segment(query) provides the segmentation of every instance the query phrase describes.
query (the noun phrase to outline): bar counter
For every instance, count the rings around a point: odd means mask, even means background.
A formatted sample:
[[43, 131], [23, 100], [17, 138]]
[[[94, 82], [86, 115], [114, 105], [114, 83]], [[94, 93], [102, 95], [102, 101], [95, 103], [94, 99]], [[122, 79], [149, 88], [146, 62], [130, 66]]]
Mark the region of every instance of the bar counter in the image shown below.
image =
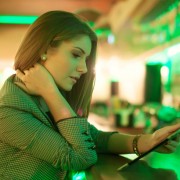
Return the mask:
[[116, 169], [120, 167], [131, 160], [124, 157], [116, 155], [104, 154], [99, 155], [97, 164], [91, 167], [85, 171], [85, 175], [87, 180], [180, 180], [180, 155], [178, 150], [177, 152], [170, 154], [161, 154], [154, 152], [151, 153], [141, 160], [119, 172]]

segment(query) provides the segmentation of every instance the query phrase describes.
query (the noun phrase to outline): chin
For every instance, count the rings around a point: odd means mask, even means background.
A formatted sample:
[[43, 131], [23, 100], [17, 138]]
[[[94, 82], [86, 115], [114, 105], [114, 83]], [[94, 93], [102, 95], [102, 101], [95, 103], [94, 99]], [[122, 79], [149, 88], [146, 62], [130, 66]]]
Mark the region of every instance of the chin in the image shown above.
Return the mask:
[[71, 91], [73, 86], [69, 86], [67, 87], [61, 87], [61, 89], [63, 89], [65, 91]]
[[70, 89], [65, 89], [63, 90], [68, 92], [72, 90], [72, 88]]
[[72, 85], [63, 85], [65, 86], [58, 84], [57, 83], [58, 88], [64, 91], [71, 91], [73, 87]]

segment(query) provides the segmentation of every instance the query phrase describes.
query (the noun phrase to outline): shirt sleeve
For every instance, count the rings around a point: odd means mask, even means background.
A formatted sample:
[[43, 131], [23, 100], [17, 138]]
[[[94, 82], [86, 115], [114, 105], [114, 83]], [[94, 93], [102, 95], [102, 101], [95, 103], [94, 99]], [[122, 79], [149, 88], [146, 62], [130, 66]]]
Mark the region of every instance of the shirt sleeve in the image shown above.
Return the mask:
[[55, 131], [41, 122], [30, 113], [13, 108], [1, 106], [0, 117], [0, 139], [1, 141], [28, 153], [37, 158], [46, 161], [54, 166], [54, 167], [59, 168], [66, 170], [82, 170], [96, 163], [97, 159], [97, 155], [95, 150], [93, 141], [90, 133], [88, 133], [89, 129], [86, 118], [78, 118], [68, 119], [58, 123], [59, 132]]
[[96, 151], [99, 153], [109, 153], [108, 148], [108, 142], [111, 135], [115, 133], [119, 133], [117, 132], [106, 132], [98, 130], [98, 129], [89, 123], [87, 124], [89, 124], [89, 128], [91, 133], [91, 135], [96, 146]]

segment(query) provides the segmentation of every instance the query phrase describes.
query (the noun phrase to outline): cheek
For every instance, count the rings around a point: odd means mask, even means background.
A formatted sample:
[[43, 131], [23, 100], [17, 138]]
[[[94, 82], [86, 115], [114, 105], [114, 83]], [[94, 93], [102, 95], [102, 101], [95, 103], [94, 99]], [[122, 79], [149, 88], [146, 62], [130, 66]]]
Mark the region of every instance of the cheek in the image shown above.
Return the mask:
[[73, 63], [73, 60], [69, 56], [61, 54], [61, 56], [57, 55], [59, 56], [54, 56], [50, 58], [46, 61], [44, 65], [48, 70], [54, 77], [55, 78], [61, 78], [65, 77], [75, 69], [75, 63]]
[[74, 70], [73, 69], [71, 64], [67, 62], [63, 62], [63, 63], [56, 64], [52, 70], [55, 77], [53, 78], [57, 79], [56, 78], [60, 80], [61, 78], [61, 80], [65, 78], [70, 75], [72, 74], [70, 73]]
[[64, 73], [65, 74], [69, 72], [71, 68], [69, 67], [71, 67], [69, 63], [67, 62], [63, 62], [65, 63], [62, 63], [56, 66], [56, 68], [59, 67], [58, 70], [59, 68], [58, 73], [59, 71], [62, 75]]
[[67, 61], [62, 61], [64, 62], [60, 63], [61, 68], [60, 66], [61, 70], [65, 73], [66, 71], [67, 73], [73, 71], [75, 67], [75, 64], [72, 64], [74, 63], [69, 60], [65, 60]]

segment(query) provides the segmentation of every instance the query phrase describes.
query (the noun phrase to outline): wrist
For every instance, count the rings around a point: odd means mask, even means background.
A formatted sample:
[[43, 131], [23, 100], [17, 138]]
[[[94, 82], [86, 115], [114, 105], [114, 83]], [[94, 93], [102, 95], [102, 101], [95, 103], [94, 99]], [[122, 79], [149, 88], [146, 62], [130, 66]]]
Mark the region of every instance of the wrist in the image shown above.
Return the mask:
[[142, 154], [139, 150], [139, 139], [140, 139], [142, 135], [136, 135], [133, 139], [132, 146], [133, 148], [133, 152], [138, 156], [140, 156]]
[[53, 89], [48, 89], [46, 93], [42, 94], [42, 97], [46, 103], [49, 108], [50, 111], [53, 116], [53, 117], [56, 123], [57, 122], [61, 120], [68, 119], [78, 116], [76, 114], [65, 98], [63, 96], [59, 90], [58, 88], [51, 88]]
[[148, 150], [152, 148], [152, 137], [151, 139], [152, 135], [150, 134], [141, 134], [139, 138], [138, 137], [137, 146], [139, 154], [143, 154], [143, 153], [148, 151]]
[[57, 94], [58, 96], [60, 92], [59, 91], [57, 87], [55, 86], [51, 86], [53, 87], [50, 87], [46, 89], [44, 89], [42, 90], [40, 96], [41, 94], [41, 97], [45, 100], [49, 100], [47, 99], [51, 100], [57, 97]]

